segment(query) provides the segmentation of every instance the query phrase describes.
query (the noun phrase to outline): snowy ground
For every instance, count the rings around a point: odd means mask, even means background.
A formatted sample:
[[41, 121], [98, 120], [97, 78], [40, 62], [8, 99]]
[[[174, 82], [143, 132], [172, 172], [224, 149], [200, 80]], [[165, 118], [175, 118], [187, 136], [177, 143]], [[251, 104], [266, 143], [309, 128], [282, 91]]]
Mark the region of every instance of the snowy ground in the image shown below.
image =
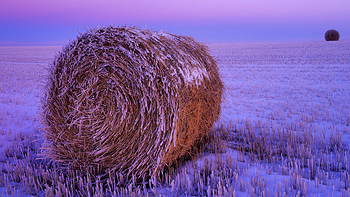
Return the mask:
[[[350, 42], [345, 40], [340, 42], [315, 42], [281, 43], [237, 44], [211, 44], [210, 47], [219, 64], [221, 76], [225, 84], [225, 100], [222, 105], [222, 112], [221, 121], [225, 124], [233, 124], [240, 128], [249, 126], [260, 132], [265, 129], [272, 131], [290, 130], [296, 132], [311, 132], [319, 134], [323, 133], [327, 137], [338, 133], [348, 150], [349, 146], [350, 122]], [[350, 196], [348, 192], [339, 192], [343, 188], [324, 184], [322, 189], [313, 186], [315, 180], [310, 181], [306, 179], [302, 180], [311, 188], [305, 193], [316, 195], [327, 196], [331, 195], [340, 196]], [[284, 185], [286, 179], [290, 180], [290, 173], [284, 176], [278, 171], [273, 175], [268, 175], [267, 170], [259, 169], [258, 177], [266, 179], [271, 191], [271, 186], [280, 184]], [[288, 193], [294, 196], [297, 191]], [[249, 170], [257, 169], [255, 165]], [[241, 177], [250, 179], [251, 174], [246, 177]], [[287, 187], [292, 187], [289, 182]], [[271, 166], [267, 164], [265, 168]]]
[[[257, 43], [253, 44], [209, 44], [210, 51], [218, 63], [225, 90], [221, 116], [216, 125], [227, 130], [230, 136], [224, 153], [203, 153], [195, 160], [187, 162], [175, 177], [171, 177], [163, 184], [154, 189], [154, 193], [165, 196], [199, 196], [203, 195], [226, 196], [350, 196], [350, 159], [349, 155], [350, 127], [350, 41], [332, 42]], [[42, 87], [46, 72], [45, 68], [52, 60], [55, 54], [62, 47], [0, 47], [0, 169], [2, 173], [0, 180], [0, 195], [9, 196], [39, 195], [44, 196], [48, 191], [35, 191], [32, 181], [23, 177], [12, 177], [20, 173], [9, 171], [20, 165], [14, 157], [22, 154], [22, 147], [36, 146], [33, 142], [40, 126], [38, 113], [39, 97], [42, 93]], [[260, 147], [264, 147], [263, 154], [259, 157]], [[267, 155], [266, 151], [272, 155]]]

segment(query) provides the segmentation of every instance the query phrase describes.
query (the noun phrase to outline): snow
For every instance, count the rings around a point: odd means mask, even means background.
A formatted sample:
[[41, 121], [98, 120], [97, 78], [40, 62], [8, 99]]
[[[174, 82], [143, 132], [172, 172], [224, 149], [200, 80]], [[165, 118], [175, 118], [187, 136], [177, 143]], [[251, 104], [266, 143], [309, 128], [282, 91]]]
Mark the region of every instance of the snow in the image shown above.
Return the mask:
[[[350, 41], [339, 41], [337, 42], [305, 42], [283, 43], [209, 44], [212, 55], [217, 60], [220, 74], [225, 86], [224, 99], [222, 105], [222, 112], [217, 125], [234, 125], [238, 128], [254, 128], [257, 132], [261, 128], [265, 128], [269, 131], [290, 128], [295, 132], [312, 129], [317, 133], [322, 133], [326, 136], [340, 135], [347, 148], [349, 148], [350, 130]], [[219, 164], [230, 166], [237, 170], [229, 173], [231, 177], [231, 183], [224, 183], [214, 171], [209, 173], [211, 183], [216, 188], [204, 188], [206, 195], [210, 190], [217, 194], [227, 192], [231, 186], [236, 196], [250, 196], [254, 191], [250, 188], [260, 188], [262, 193], [271, 196], [275, 194], [282, 196], [284, 192], [290, 196], [302, 195], [313, 196], [349, 196], [349, 191], [342, 190], [341, 185], [338, 181], [340, 174], [335, 173], [335, 178], [329, 177], [326, 184], [322, 184], [316, 179], [310, 179], [292, 174], [284, 170], [283, 160], [274, 166], [270, 163], [250, 161], [249, 157], [232, 148], [227, 148], [223, 153], [201, 154], [197, 160], [187, 162], [181, 169], [181, 174], [169, 185], [161, 185], [156, 188], [156, 192], [164, 196], [171, 196], [172, 191], [181, 196], [199, 195], [194, 190], [200, 183], [195, 183], [196, 171], [195, 166], [204, 171], [207, 165], [220, 166]], [[0, 47], [0, 169], [4, 169], [7, 160], [4, 154], [18, 143], [24, 143], [19, 138], [27, 133], [37, 133], [40, 126], [38, 110], [40, 105], [39, 100], [47, 72], [45, 68], [52, 61], [55, 54], [62, 47]], [[21, 196], [31, 196], [25, 187], [19, 183], [13, 182], [11, 186], [4, 184], [4, 180], [0, 178], [0, 194], [9, 196], [17, 194]], [[195, 68], [182, 71], [187, 84], [201, 80], [207, 75], [206, 71], [199, 68]], [[331, 163], [337, 160], [331, 156], [328, 161]], [[12, 194], [9, 194], [9, 187], [13, 187]], [[294, 190], [291, 189], [294, 182]]]
[[192, 85], [190, 84], [195, 84], [196, 86], [200, 85], [204, 78], [204, 77], [208, 77], [208, 73], [207, 72], [204, 68], [198, 67], [189, 68], [185, 67], [184, 69], [183, 67], [183, 72], [182, 72], [184, 76], [185, 84]]

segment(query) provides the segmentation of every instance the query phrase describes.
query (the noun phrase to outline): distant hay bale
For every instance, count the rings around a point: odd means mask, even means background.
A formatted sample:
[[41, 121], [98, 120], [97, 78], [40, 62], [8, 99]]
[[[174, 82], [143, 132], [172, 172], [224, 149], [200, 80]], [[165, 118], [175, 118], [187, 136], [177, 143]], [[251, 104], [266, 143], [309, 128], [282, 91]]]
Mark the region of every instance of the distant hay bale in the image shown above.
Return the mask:
[[212, 57], [208, 54], [207, 47], [194, 41], [192, 38], [163, 32], [157, 32], [130, 27], [116, 27], [111, 26], [92, 29], [79, 35], [76, 40], [71, 41], [56, 57], [51, 67], [51, 72], [43, 105], [43, 113], [45, 125], [45, 136], [44, 155], [58, 163], [63, 167], [71, 168], [92, 167], [114, 170], [126, 177], [134, 175], [138, 178], [145, 176], [152, 176], [166, 165], [171, 164], [190, 151], [191, 147], [200, 143], [219, 116], [223, 84], [219, 76], [218, 68]]
[[325, 37], [324, 35], [326, 41], [338, 41], [340, 39], [340, 35], [338, 31], [333, 29], [329, 30], [325, 33]]

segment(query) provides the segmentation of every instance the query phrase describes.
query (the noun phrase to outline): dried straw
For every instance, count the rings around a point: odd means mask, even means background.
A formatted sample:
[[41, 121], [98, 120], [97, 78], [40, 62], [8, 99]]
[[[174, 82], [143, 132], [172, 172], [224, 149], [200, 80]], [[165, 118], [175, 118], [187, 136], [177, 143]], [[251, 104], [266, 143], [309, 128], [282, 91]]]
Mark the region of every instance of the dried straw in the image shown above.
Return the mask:
[[169, 33], [143, 30], [133, 27], [116, 27], [111, 26], [92, 29], [79, 35], [76, 40], [71, 41], [56, 57], [52, 65], [43, 106], [43, 115], [46, 127], [45, 136], [44, 155], [64, 167], [71, 168], [89, 167], [114, 170], [126, 177], [136, 176], [138, 178], [154, 175], [165, 166], [171, 164], [190, 151], [192, 147], [200, 143], [220, 114], [220, 108], [223, 85], [219, 76], [217, 64], [208, 53], [207, 47], [196, 42], [190, 37], [174, 35]]

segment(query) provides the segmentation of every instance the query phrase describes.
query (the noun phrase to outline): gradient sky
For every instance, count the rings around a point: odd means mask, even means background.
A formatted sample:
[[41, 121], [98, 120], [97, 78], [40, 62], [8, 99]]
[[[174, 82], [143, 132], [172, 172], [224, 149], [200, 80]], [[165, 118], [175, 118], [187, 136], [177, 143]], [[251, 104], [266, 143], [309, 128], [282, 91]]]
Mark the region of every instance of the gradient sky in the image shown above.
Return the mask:
[[191, 36], [202, 42], [254, 42], [277, 41], [322, 40], [325, 32], [329, 29], [337, 29], [340, 33], [341, 39], [350, 39], [350, 0], [345, 0], [6, 0], [0, 2], [0, 45], [66, 45], [70, 39], [75, 39], [79, 32], [85, 32], [84, 28], [100, 26], [116, 25], [128, 25], [157, 30], [161, 29], [173, 33]]

